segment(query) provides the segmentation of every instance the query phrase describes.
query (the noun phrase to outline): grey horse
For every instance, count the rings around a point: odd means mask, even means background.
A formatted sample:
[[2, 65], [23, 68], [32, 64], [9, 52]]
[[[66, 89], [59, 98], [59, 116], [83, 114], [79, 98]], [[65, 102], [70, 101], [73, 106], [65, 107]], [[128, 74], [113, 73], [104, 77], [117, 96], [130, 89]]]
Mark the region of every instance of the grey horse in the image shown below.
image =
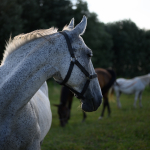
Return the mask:
[[[67, 74], [71, 59], [68, 46], [65, 37], [54, 28], [43, 30], [37, 30], [27, 34], [22, 34], [17, 36], [13, 39], [10, 39], [6, 46], [3, 59], [0, 68], [0, 150], [41, 150], [41, 143], [51, 127], [52, 117], [48, 95], [48, 90], [46, 80], [53, 77], [58, 82], [62, 82]], [[86, 45], [80, 35], [82, 35], [86, 28], [87, 20], [85, 16], [84, 16], [81, 22], [74, 28], [74, 19], [71, 20], [70, 24], [63, 29], [63, 30], [70, 40], [76, 60], [89, 74], [95, 74], [95, 72], [91, 60], [92, 52]], [[97, 77], [90, 80], [89, 85], [83, 95], [84, 99], [81, 98], [81, 108], [86, 111], [95, 111], [100, 105], [102, 101], [102, 96]], [[66, 85], [70, 87], [79, 93], [81, 92], [87, 82], [87, 78], [80, 68], [76, 65], [74, 65], [70, 77], [66, 83]]]

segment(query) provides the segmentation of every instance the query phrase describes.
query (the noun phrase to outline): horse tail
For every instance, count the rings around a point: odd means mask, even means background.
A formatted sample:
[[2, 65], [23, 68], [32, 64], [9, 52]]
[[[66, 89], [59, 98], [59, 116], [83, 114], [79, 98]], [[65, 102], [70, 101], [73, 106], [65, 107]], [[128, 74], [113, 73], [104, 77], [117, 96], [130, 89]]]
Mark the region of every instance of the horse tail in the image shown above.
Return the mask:
[[107, 70], [111, 76], [111, 79], [107, 85], [107, 87], [109, 90], [116, 81], [116, 73], [111, 69], [107, 69]]
[[107, 71], [111, 76], [111, 78], [107, 84], [108, 85], [106, 85], [101, 89], [103, 94], [109, 91], [109, 90], [116, 80], [116, 75], [114, 71], [110, 69], [106, 69]]
[[107, 69], [107, 71], [111, 74], [111, 78], [112, 77], [110, 81], [110, 85], [112, 86], [116, 80], [116, 75], [115, 71], [111, 69]]
[[107, 70], [111, 75], [112, 78], [111, 79], [108, 84], [109, 86], [109, 92], [108, 97], [109, 95], [109, 100], [114, 101], [114, 87], [113, 89], [114, 84], [116, 81], [116, 75], [115, 71], [111, 69], [107, 69]]
[[114, 95], [114, 87], [113, 86], [109, 89], [108, 98], [109, 100], [114, 102], [115, 101], [114, 98], [115, 100]]

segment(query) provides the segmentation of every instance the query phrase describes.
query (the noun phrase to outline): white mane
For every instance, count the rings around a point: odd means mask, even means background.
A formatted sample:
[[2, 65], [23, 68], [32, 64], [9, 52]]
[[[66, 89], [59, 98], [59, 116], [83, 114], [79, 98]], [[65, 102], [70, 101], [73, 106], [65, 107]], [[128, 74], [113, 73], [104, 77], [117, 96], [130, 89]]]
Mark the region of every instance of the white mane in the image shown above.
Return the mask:
[[34, 39], [39, 38], [42, 36], [44, 36], [52, 34], [57, 32], [57, 28], [52, 28], [54, 27], [47, 29], [36, 30], [32, 32], [25, 34], [21, 34], [17, 36], [15, 36], [12, 40], [11, 36], [8, 42], [6, 42], [6, 44], [5, 48], [6, 48], [3, 55], [3, 59], [2, 62], [4, 62], [7, 56], [19, 47], [24, 44]]
[[150, 75], [148, 73], [147, 75], [141, 76], [138, 77], [141, 78], [142, 81], [146, 84], [148, 84], [150, 81]]

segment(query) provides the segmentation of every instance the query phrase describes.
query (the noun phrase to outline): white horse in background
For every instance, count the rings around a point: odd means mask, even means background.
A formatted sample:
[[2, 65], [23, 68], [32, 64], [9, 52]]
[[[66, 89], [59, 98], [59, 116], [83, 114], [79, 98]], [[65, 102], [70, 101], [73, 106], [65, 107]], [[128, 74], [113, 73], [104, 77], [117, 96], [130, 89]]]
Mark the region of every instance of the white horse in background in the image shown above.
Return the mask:
[[136, 78], [130, 79], [118, 78], [115, 83], [113, 87], [115, 91], [117, 100], [117, 104], [119, 108], [121, 108], [120, 97], [121, 93], [130, 94], [135, 94], [135, 97], [133, 106], [136, 107], [136, 103], [138, 98], [139, 98], [139, 106], [142, 107], [142, 93], [147, 85], [150, 84], [150, 74], [147, 74], [147, 75], [135, 77]]
[[[50, 128], [52, 120], [52, 117], [48, 95], [48, 90], [46, 80], [52, 77], [58, 82], [62, 82], [67, 74], [70, 63], [72, 60], [65, 37], [56, 30], [58, 29], [51, 28], [46, 30], [38, 30], [27, 34], [23, 34], [16, 37], [8, 42], [0, 68], [0, 150], [41, 150], [40, 145]], [[65, 32], [68, 36], [72, 46], [76, 61], [84, 68], [86, 73], [94, 74], [95, 72], [91, 60], [92, 52], [86, 45], [80, 35], [82, 35], [86, 28], [87, 20], [85, 16], [84, 16], [81, 22], [74, 28], [74, 19], [72, 19], [69, 25], [64, 28], [63, 32]], [[97, 78], [91, 79], [89, 75], [90, 84], [84, 92], [84, 100], [81, 98], [82, 105], [82, 109], [86, 111], [95, 111], [100, 105], [102, 101], [102, 96], [100, 86]], [[80, 68], [75, 64], [72, 70], [72, 72], [66, 84], [75, 90], [80, 93], [83, 89], [84, 86], [87, 81], [87, 78]]]

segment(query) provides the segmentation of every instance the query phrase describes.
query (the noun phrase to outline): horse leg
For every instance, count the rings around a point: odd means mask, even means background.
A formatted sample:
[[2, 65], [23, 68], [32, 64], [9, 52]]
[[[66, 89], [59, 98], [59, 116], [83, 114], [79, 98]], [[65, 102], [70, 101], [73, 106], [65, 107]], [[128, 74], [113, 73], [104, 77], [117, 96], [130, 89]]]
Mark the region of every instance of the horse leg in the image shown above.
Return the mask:
[[135, 94], [134, 105], [133, 105], [136, 109], [136, 103], [138, 98], [139, 92], [135, 92]]
[[83, 110], [83, 118], [82, 122], [84, 122], [87, 116], [85, 112]]
[[102, 119], [104, 115], [105, 108], [107, 105], [107, 101], [106, 103], [105, 98], [104, 96], [103, 102], [103, 106], [101, 116], [100, 115], [99, 119]]
[[106, 104], [108, 111], [108, 116], [110, 117], [111, 112], [109, 102], [107, 96], [106, 98]]
[[68, 106], [69, 112], [68, 117], [68, 121], [70, 119], [71, 111], [72, 104], [74, 95], [69, 89], [68, 98], [67, 96]]
[[139, 106], [142, 107], [142, 90], [139, 94]]
[[116, 91], [117, 103], [118, 108], [121, 108], [120, 98], [121, 92], [120, 91]]

